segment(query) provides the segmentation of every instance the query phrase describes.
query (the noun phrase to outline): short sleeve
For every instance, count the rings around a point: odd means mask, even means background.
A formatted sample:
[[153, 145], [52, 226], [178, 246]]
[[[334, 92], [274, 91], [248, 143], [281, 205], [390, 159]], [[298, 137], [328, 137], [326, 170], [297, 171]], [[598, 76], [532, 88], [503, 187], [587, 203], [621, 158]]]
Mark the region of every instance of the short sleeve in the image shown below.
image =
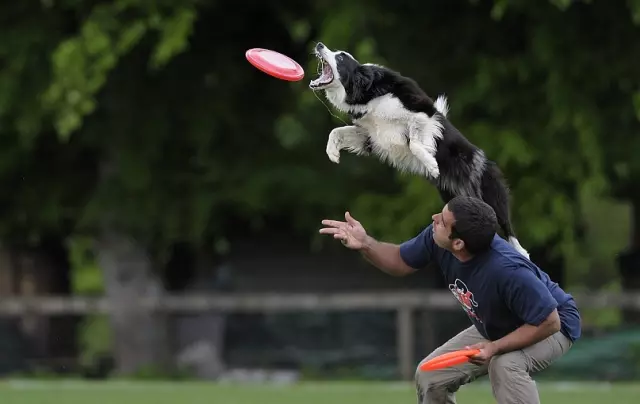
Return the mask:
[[512, 270], [509, 277], [504, 284], [503, 295], [506, 301], [508, 308], [525, 323], [531, 325], [538, 326], [557, 308], [558, 304], [545, 284], [535, 275], [533, 271], [525, 266], [520, 266]]
[[430, 225], [412, 239], [406, 241], [400, 245], [400, 255], [403, 261], [409, 266], [415, 269], [420, 269], [425, 267], [433, 258], [435, 247], [433, 239], [432, 225]]

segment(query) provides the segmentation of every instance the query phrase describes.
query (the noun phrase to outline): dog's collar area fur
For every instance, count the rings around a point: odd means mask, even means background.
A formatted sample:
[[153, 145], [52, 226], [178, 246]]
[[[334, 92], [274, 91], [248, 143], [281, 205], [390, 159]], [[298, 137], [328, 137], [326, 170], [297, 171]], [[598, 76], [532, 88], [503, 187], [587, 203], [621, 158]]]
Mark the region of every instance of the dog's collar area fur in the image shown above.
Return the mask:
[[357, 120], [363, 118], [367, 113], [367, 111], [349, 111], [348, 113], [349, 117], [353, 120]]

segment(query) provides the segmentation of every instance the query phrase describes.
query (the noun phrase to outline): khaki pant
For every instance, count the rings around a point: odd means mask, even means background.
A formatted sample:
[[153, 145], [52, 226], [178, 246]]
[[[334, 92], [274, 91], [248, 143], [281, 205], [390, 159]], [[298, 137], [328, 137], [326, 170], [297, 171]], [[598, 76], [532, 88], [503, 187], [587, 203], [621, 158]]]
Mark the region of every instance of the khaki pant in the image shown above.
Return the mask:
[[[493, 357], [488, 366], [479, 366], [469, 363], [430, 372], [417, 371], [415, 376], [418, 399], [418, 404], [456, 404], [455, 392], [463, 385], [471, 382], [480, 377], [488, 374], [491, 382], [494, 397], [499, 404], [539, 404], [540, 400], [536, 386], [530, 375], [546, 368], [568, 351], [572, 344], [570, 340], [559, 332], [542, 341], [522, 350], [511, 352]], [[477, 343], [486, 341], [473, 325], [454, 337], [430, 354], [423, 362], [431, 359], [441, 354], [461, 349]]]

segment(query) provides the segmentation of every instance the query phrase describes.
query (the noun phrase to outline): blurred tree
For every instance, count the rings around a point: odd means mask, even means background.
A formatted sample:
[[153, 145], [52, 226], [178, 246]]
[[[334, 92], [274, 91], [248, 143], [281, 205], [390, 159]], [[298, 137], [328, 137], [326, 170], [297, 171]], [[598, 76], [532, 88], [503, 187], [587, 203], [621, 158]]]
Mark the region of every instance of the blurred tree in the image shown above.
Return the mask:
[[[283, 112], [295, 105], [295, 91], [305, 87], [303, 83], [288, 85], [261, 73], [244, 61], [243, 50], [256, 45], [276, 49], [302, 60], [308, 53], [308, 32], [299, 17], [310, 12], [296, 2], [255, 5], [250, 16], [243, 9], [245, 4], [201, 2], [197, 11], [190, 2], [156, 2], [120, 1], [87, 7], [74, 2], [81, 19], [52, 52], [52, 79], [43, 92], [42, 123], [53, 125], [63, 141], [78, 143], [80, 150], [95, 150], [93, 165], [95, 188], [76, 196], [87, 203], [73, 212], [75, 231], [95, 235], [98, 260], [104, 272], [106, 295], [121, 307], [112, 317], [115, 356], [119, 373], [132, 373], [150, 364], [166, 366], [169, 346], [164, 319], [128, 302], [135, 297], [161, 298], [165, 290], [158, 272], [171, 258], [172, 245], [188, 242], [196, 246], [195, 254], [204, 255], [217, 245], [219, 254], [225, 252], [226, 239], [261, 231], [274, 224], [282, 231], [305, 229], [317, 222], [325, 208], [341, 204], [359, 191], [337, 170], [328, 175], [321, 167], [331, 165], [318, 150], [324, 149], [324, 139], [301, 127], [291, 127], [292, 120]], [[294, 144], [303, 144], [306, 149], [292, 150]], [[154, 32], [173, 30], [158, 37]], [[157, 63], [156, 55], [168, 55]], [[238, 20], [253, 28], [248, 31]], [[172, 268], [181, 268], [172, 259]]]
[[[0, 183], [7, 191], [0, 199], [0, 234], [4, 240], [31, 242], [48, 233], [62, 240], [73, 232], [96, 236], [96, 248], [105, 277], [108, 296], [121, 303], [133, 296], [161, 297], [165, 289], [160, 270], [170, 261], [177, 272], [180, 268], [172, 254], [176, 245], [189, 245], [193, 255], [225, 254], [237, 238], [273, 230], [295, 232], [315, 241], [319, 219], [350, 209], [376, 236], [396, 241], [414, 235], [442, 205], [434, 189], [421, 178], [401, 175], [376, 160], [345, 154], [339, 166], [330, 162], [324, 153], [327, 134], [346, 117], [330, 114], [306, 85], [316, 68], [316, 59], [309, 56], [313, 41], [321, 40], [333, 48], [349, 49], [359, 59], [385, 63], [417, 79], [429, 94], [446, 93], [450, 96], [452, 121], [504, 168], [513, 188], [515, 226], [526, 248], [553, 245], [545, 260], [566, 259], [577, 253], [576, 231], [583, 222], [578, 195], [589, 189], [592, 194], [610, 191], [639, 205], [635, 189], [640, 168], [632, 153], [637, 146], [638, 101], [636, 47], [638, 11], [621, 3], [553, 1], [548, 3], [452, 0], [447, 2], [372, 1], [262, 2], [242, 3], [187, 0], [33, 1], [3, 3], [0, 52], [0, 132], [3, 141]], [[121, 311], [112, 320], [116, 341], [133, 338], [129, 344], [115, 343], [119, 369], [128, 373], [167, 357], [168, 337], [158, 332], [165, 320], [138, 309]], [[286, 83], [266, 76], [244, 61], [244, 50], [256, 46], [276, 49], [302, 62], [309, 76], [300, 83]]]
[[[633, 0], [622, 2], [604, 2], [553, 0], [546, 6], [513, 0], [495, 2], [494, 14], [504, 20], [529, 21], [528, 28], [536, 63], [548, 72], [548, 121], [556, 126], [560, 125], [573, 129], [573, 143], [566, 144], [589, 158], [583, 163], [604, 178], [581, 182], [580, 186], [590, 190], [591, 195], [608, 194], [631, 205], [632, 213], [631, 233], [628, 247], [619, 257], [622, 290], [640, 290], [640, 193], [637, 188], [640, 183], [640, 160], [636, 157], [640, 146], [640, 91], [637, 84], [640, 80], [640, 62], [637, 56], [640, 51], [640, 2]], [[640, 324], [640, 313], [629, 312], [625, 314], [625, 321]], [[567, 160], [564, 150], [557, 158]]]
[[[13, 273], [14, 284], [5, 289], [17, 294], [25, 292], [18, 279], [33, 270], [33, 292], [41, 294], [68, 294], [70, 290], [69, 276], [70, 266], [66, 257], [66, 237], [74, 231], [75, 216], [83, 207], [95, 181], [94, 155], [91, 149], [83, 148], [78, 141], [60, 142], [54, 129], [46, 124], [46, 113], [40, 102], [40, 96], [50, 83], [50, 56], [59, 43], [74, 27], [75, 20], [65, 7], [54, 7], [51, 3], [36, 1], [4, 3], [0, 7], [0, 32], [3, 39], [0, 45], [0, 139], [2, 146], [0, 152], [0, 186], [4, 191], [0, 197], [0, 236], [3, 252], [11, 258], [1, 271]], [[48, 347], [41, 345], [41, 353], [67, 357], [74, 354], [74, 319], [38, 319], [39, 324], [32, 338], [50, 340]]]

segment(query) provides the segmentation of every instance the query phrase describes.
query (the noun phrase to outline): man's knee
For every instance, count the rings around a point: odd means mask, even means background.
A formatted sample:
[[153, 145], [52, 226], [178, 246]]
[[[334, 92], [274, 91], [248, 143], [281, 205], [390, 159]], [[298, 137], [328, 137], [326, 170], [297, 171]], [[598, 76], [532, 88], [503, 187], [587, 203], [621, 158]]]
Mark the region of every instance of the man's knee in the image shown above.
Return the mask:
[[447, 389], [448, 379], [443, 373], [442, 371], [432, 371], [426, 372], [420, 370], [420, 365], [425, 361], [429, 360], [428, 356], [417, 368], [415, 374], [415, 381], [417, 393], [420, 398], [424, 398], [425, 395], [431, 395], [435, 392], [441, 391], [445, 393]]
[[[415, 381], [416, 391], [418, 399], [418, 403], [450, 403], [449, 397], [457, 391], [459, 387], [464, 381], [464, 374], [457, 372], [453, 373], [450, 369], [445, 369], [425, 372], [420, 370], [418, 365], [415, 375]], [[425, 361], [429, 359], [428, 357]]]
[[507, 380], [523, 373], [528, 373], [527, 368], [526, 358], [521, 351], [516, 351], [493, 357], [489, 365], [489, 375], [492, 382], [497, 382]]
[[421, 370], [419, 365], [415, 373], [415, 378], [416, 388], [424, 393], [435, 390], [442, 389], [446, 389], [446, 380], [441, 373], [443, 372], [435, 371], [426, 372]]
[[492, 359], [489, 365], [489, 373], [493, 394], [496, 400], [500, 404], [515, 403], [539, 404], [540, 402], [535, 382], [529, 375], [529, 365], [526, 357], [522, 351], [516, 351], [497, 356]]
[[415, 378], [415, 382], [417, 398], [419, 404], [432, 403], [447, 403], [447, 396], [450, 394], [447, 382], [442, 377], [438, 377], [438, 371], [430, 372], [423, 372], [417, 371]]

